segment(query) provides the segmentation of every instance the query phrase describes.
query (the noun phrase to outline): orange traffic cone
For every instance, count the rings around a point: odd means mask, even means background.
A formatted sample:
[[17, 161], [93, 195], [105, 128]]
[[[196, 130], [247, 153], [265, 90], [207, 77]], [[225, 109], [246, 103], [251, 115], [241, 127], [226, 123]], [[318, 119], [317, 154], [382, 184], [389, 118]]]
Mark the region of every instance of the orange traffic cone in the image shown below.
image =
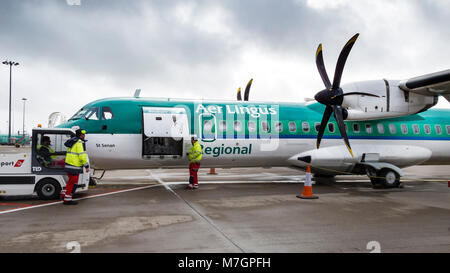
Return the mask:
[[215, 168], [210, 168], [210, 172], [206, 174], [213, 175], [217, 175], [216, 171], [215, 173]]
[[298, 198], [305, 199], [316, 199], [320, 198], [318, 196], [314, 196], [312, 190], [311, 170], [311, 169], [310, 165], [308, 165], [307, 168], [305, 175], [305, 181], [302, 194], [301, 195], [297, 195]]

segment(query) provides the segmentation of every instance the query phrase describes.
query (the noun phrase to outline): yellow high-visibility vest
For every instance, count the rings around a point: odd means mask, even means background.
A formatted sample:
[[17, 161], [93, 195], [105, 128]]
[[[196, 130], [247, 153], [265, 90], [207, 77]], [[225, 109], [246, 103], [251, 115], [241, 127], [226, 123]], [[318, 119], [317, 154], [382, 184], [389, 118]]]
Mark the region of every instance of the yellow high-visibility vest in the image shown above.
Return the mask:
[[[43, 145], [38, 145], [37, 148], [38, 152], [42, 146], [43, 147], [47, 148], [50, 153], [53, 154], [56, 152], [49, 146]], [[57, 157], [56, 155], [51, 155], [50, 157], [53, 159]]]
[[201, 159], [203, 154], [201, 146], [197, 140], [191, 148], [189, 153], [188, 154], [188, 158], [190, 163], [195, 163], [200, 162]]
[[87, 154], [83, 146], [83, 142], [80, 138], [72, 147], [68, 148], [66, 155], [65, 163], [73, 166], [78, 167], [86, 166], [88, 165]]

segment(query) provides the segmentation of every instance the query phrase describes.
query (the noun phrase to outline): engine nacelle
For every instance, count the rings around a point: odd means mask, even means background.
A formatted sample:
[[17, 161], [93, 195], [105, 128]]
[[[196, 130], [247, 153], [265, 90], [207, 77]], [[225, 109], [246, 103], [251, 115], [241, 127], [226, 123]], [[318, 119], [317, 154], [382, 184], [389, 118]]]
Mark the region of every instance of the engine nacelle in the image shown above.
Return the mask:
[[361, 95], [351, 95], [345, 96], [342, 105], [348, 112], [347, 120], [364, 120], [390, 118], [415, 114], [424, 111], [437, 104], [438, 100], [438, 96], [428, 96], [402, 90], [399, 86], [400, 81], [396, 80], [375, 80], [371, 81], [365, 81], [346, 84], [342, 85], [343, 93], [354, 92], [365, 92], [380, 96], [376, 97]]

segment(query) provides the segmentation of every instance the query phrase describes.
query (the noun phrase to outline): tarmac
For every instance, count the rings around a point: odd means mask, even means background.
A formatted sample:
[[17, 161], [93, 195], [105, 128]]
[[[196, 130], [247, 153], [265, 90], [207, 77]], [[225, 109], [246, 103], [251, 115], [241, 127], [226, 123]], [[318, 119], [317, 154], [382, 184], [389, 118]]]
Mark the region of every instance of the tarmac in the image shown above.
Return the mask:
[[0, 198], [0, 253], [27, 252], [60, 253], [77, 252], [164, 253], [223, 252], [227, 253], [342, 252], [366, 253], [373, 252], [450, 252], [450, 170], [445, 166], [417, 166], [404, 169], [403, 188], [387, 189], [373, 189], [366, 176], [341, 176], [334, 180], [320, 180], [313, 183], [313, 192], [320, 198], [316, 200], [303, 200], [296, 197], [302, 190], [305, 173], [289, 168], [250, 168], [216, 169], [217, 175], [208, 175], [209, 169], [202, 168], [199, 173], [200, 188], [196, 190], [186, 190], [188, 169], [123, 170], [107, 172], [96, 188], [75, 196], [80, 203], [75, 206], [63, 206], [60, 201], [41, 201], [35, 196]]

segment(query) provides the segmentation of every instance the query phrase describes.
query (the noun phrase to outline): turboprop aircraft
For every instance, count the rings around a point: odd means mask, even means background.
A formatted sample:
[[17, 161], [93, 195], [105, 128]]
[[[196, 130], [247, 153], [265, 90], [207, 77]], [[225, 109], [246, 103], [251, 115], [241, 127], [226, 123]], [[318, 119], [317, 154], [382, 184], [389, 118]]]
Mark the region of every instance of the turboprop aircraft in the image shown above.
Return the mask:
[[163, 98], [141, 98], [137, 92], [134, 97], [108, 98], [97, 100], [84, 106], [69, 120], [57, 127], [72, 128], [81, 127], [87, 131], [87, 146], [92, 166], [96, 169], [176, 168], [187, 166], [186, 152], [191, 148], [190, 137], [196, 135], [203, 147], [202, 167], [266, 167], [283, 166], [303, 169], [310, 164], [315, 175], [367, 174], [373, 184], [388, 187], [399, 186], [402, 168], [420, 164], [450, 164], [450, 110], [428, 109], [436, 105], [439, 95], [450, 101], [450, 70], [402, 80], [385, 79], [357, 82], [340, 85], [341, 77], [347, 57], [359, 34], [349, 40], [342, 50], [337, 62], [333, 83], [329, 80], [323, 61], [322, 44], [318, 48], [316, 54], [316, 65], [326, 88], [315, 96], [316, 101], [300, 103], [290, 102], [269, 102], [241, 100], [236, 101], [194, 100]]

